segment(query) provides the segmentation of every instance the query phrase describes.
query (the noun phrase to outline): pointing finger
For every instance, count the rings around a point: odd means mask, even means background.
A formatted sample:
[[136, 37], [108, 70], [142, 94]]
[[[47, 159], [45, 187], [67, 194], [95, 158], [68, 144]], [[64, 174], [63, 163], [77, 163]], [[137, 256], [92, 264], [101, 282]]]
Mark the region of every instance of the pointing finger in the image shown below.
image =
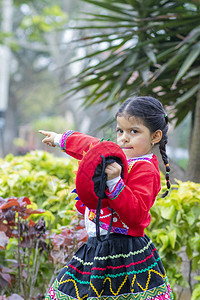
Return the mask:
[[52, 134], [48, 131], [40, 130], [38, 132], [44, 135], [49, 136]]

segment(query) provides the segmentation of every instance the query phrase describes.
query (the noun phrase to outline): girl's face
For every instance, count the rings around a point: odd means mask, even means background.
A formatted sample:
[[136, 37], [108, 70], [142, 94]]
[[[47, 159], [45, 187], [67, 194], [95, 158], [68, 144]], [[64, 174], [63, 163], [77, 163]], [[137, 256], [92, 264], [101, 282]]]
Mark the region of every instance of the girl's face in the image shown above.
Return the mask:
[[133, 117], [119, 116], [117, 118], [117, 143], [123, 150], [127, 158], [131, 158], [138, 157], [148, 154], [150, 154], [153, 146], [154, 140], [154, 134], [152, 134], [148, 128], [144, 125], [142, 119], [132, 116]]

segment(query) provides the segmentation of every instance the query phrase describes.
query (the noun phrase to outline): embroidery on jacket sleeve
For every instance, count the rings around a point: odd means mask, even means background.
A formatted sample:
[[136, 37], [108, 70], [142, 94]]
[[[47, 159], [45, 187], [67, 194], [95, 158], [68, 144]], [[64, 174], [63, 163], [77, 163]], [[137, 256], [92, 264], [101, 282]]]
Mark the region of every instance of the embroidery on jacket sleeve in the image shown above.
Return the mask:
[[61, 150], [64, 151], [65, 151], [66, 147], [66, 143], [67, 139], [70, 135], [74, 133], [74, 131], [73, 130], [69, 130], [63, 134], [61, 140]]
[[116, 185], [113, 191], [111, 192], [105, 191], [107, 192], [105, 192], [108, 198], [112, 200], [116, 199], [122, 191], [124, 189], [125, 185], [123, 179], [121, 178]]

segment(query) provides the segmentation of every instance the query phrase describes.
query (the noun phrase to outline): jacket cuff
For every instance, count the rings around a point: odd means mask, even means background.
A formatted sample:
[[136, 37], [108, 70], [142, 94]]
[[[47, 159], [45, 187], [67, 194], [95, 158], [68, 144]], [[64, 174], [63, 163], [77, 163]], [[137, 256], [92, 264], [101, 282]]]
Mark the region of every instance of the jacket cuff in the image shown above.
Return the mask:
[[106, 184], [108, 188], [108, 190], [110, 193], [114, 190], [116, 185], [121, 178], [121, 176], [119, 176], [113, 179], [109, 180], [108, 181], [107, 179]]
[[74, 131], [73, 130], [69, 130], [63, 134], [61, 140], [60, 146], [62, 151], [65, 151], [66, 149], [66, 143], [67, 139], [70, 135], [74, 133]]
[[105, 193], [110, 200], [113, 200], [117, 198], [124, 188], [125, 186], [125, 184], [122, 178], [121, 178], [116, 185], [113, 191], [111, 192], [110, 193], [107, 189], [105, 192]]
[[54, 145], [59, 146], [59, 148], [61, 144], [62, 134], [56, 134], [55, 138], [54, 139]]

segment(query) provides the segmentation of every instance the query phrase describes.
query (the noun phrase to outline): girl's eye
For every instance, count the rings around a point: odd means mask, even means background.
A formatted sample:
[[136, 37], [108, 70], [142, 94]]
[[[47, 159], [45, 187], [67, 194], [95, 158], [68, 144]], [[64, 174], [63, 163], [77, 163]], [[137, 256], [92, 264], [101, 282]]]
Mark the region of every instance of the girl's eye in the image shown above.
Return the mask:
[[118, 133], [123, 133], [123, 131], [119, 128], [117, 128], [116, 131]]
[[137, 130], [131, 130], [131, 133], [134, 134], [138, 132]]

